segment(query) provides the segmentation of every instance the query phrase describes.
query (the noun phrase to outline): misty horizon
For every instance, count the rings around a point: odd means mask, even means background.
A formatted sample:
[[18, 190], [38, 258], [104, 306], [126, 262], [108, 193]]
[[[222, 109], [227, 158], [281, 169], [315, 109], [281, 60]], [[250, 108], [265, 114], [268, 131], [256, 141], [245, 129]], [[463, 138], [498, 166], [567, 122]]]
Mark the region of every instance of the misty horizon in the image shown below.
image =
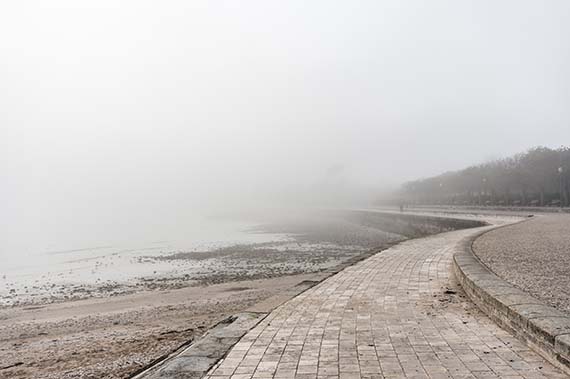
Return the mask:
[[363, 2], [358, 5], [338, 2], [251, 2], [237, 6], [228, 2], [173, 2], [168, 5], [134, 1], [88, 4], [60, 1], [5, 4], [1, 16], [0, 129], [1, 217], [3, 255], [13, 242], [67, 239], [96, 239], [117, 234], [139, 238], [156, 230], [184, 229], [198, 216], [257, 208], [366, 204], [378, 194], [408, 181], [466, 167], [493, 158], [505, 157], [539, 145], [558, 147], [570, 140], [569, 79], [570, 54], [566, 46], [570, 5], [563, 1], [454, 2]]

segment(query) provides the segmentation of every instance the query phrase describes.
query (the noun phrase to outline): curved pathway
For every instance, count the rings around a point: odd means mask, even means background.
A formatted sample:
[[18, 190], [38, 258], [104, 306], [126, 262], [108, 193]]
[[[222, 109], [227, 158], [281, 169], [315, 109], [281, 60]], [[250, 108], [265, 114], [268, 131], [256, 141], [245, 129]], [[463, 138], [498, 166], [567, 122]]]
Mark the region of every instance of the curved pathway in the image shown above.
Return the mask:
[[402, 243], [346, 269], [277, 308], [238, 342], [224, 359], [207, 373], [207, 378], [403, 378], [568, 378], [495, 324], [480, 312], [464, 297], [451, 272], [451, 261], [454, 250], [461, 240], [481, 230], [481, 228], [446, 233]]

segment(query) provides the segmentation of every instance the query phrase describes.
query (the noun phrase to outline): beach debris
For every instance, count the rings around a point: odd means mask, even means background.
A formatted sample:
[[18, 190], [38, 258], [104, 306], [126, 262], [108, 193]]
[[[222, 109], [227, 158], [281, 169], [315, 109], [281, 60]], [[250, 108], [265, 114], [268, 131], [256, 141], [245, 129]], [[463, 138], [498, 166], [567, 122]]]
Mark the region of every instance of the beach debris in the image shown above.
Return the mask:
[[9, 369], [11, 368], [20, 366], [24, 364], [23, 362], [17, 362], [15, 363], [7, 366], [1, 367], [0, 366], [0, 370], [4, 370]]
[[160, 333], [160, 335], [176, 334], [183, 333], [192, 332], [196, 329], [192, 328], [187, 328], [189, 329], [179, 330], [170, 330]]

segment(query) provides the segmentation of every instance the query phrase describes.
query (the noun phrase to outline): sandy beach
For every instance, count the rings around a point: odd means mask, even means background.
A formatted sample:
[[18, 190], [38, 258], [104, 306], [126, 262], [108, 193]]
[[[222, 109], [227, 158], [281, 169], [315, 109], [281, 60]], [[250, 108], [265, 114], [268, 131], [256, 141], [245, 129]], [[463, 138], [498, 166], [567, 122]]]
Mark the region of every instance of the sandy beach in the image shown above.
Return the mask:
[[145, 291], [139, 293], [108, 298], [97, 298], [32, 307], [14, 307], [0, 311], [0, 346], [1, 378], [124, 378], [152, 361], [203, 334], [209, 327], [228, 316], [270, 297], [311, 277], [311, 275], [294, 275], [277, 278], [225, 283], [201, 287], [189, 287], [172, 290]]

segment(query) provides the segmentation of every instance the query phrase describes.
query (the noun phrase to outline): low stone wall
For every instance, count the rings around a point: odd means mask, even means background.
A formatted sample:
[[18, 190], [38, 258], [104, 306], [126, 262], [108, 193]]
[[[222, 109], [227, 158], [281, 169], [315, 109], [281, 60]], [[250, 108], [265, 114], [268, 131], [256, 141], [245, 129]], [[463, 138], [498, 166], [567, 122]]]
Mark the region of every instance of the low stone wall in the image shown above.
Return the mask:
[[482, 206], [472, 205], [474, 206], [458, 205], [415, 205], [411, 208], [432, 210], [435, 209], [439, 209], [447, 211], [454, 210], [459, 212], [478, 211], [490, 211], [511, 212], [534, 213], [570, 213], [570, 207], [561, 208], [558, 206], [542, 206], [544, 207], [536, 206]]
[[524, 341], [532, 348], [553, 364], [570, 374], [570, 317], [554, 308], [545, 305], [535, 298], [501, 279], [484, 266], [473, 253], [472, 246], [474, 240], [490, 230], [488, 229], [462, 241], [455, 251], [453, 265], [456, 276], [466, 293], [475, 304], [494, 321], [502, 327]]
[[360, 225], [364, 225], [379, 229], [383, 231], [398, 234], [410, 238], [418, 238], [450, 231], [484, 226], [489, 224], [480, 220], [457, 217], [456, 219], [453, 215], [430, 215], [405, 212], [373, 211], [354, 211], [350, 212], [345, 212], [344, 217]]

